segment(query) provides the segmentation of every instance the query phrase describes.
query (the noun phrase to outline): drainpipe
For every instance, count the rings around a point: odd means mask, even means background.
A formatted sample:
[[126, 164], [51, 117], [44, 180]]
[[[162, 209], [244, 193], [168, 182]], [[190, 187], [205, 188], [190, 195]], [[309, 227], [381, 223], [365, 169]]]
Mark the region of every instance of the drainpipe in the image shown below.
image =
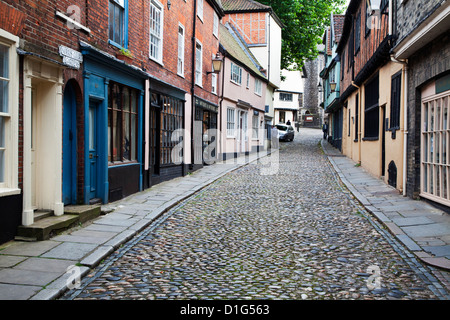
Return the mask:
[[359, 155], [359, 163], [360, 165], [362, 161], [361, 154], [361, 147], [362, 143], [361, 138], [362, 135], [361, 130], [362, 126], [361, 119], [362, 110], [361, 101], [361, 88], [354, 83], [354, 81], [352, 81], [351, 85], [356, 88], [358, 89], [358, 107], [360, 110], [358, 111], [358, 115], [359, 119], [357, 119], [358, 123], [358, 139], [359, 151], [358, 149]]
[[403, 65], [404, 81], [404, 103], [403, 101], [404, 107], [404, 120], [403, 131], [404, 135], [403, 148], [403, 196], [406, 196], [406, 192], [407, 164], [407, 145], [408, 129], [407, 131], [408, 125], [408, 112], [407, 108], [408, 92], [408, 60], [406, 59], [397, 60], [392, 54], [391, 57], [391, 61], [402, 64]]
[[194, 167], [194, 129], [195, 106], [195, 99], [194, 95], [195, 91], [195, 72], [196, 40], [196, 28], [197, 4], [197, 0], [194, 0], [193, 4], [194, 8], [193, 26], [192, 45], [192, 61], [191, 70], [192, 74], [191, 85], [191, 163], [190, 165], [193, 170]]

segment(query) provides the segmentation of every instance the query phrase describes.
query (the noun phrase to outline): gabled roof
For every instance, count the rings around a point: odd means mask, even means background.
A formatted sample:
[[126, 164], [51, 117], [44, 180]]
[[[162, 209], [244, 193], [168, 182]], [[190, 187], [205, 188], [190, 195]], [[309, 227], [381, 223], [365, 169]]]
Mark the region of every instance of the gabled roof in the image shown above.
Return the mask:
[[221, 0], [222, 4], [225, 14], [237, 13], [264, 12], [268, 12], [280, 26], [282, 28], [286, 27], [281, 20], [276, 14], [272, 7], [265, 5], [253, 0]]
[[340, 39], [341, 39], [344, 25], [345, 15], [333, 15], [334, 25], [333, 23], [334, 29], [334, 39], [335, 43], [339, 43]]
[[222, 0], [222, 4], [225, 12], [235, 12], [256, 11], [272, 11], [271, 7], [252, 0]]
[[219, 17], [223, 17], [225, 14], [223, 8], [222, 1], [220, 0], [207, 0], [211, 5], [215, 11], [219, 16]]
[[230, 58], [236, 62], [239, 63], [246, 68], [252, 73], [257, 76], [267, 81], [266, 75], [261, 72], [262, 67], [254, 56], [249, 49], [246, 44], [241, 38], [238, 32], [231, 25], [227, 23], [226, 25], [220, 24], [219, 27], [219, 35], [220, 43], [221, 47]]

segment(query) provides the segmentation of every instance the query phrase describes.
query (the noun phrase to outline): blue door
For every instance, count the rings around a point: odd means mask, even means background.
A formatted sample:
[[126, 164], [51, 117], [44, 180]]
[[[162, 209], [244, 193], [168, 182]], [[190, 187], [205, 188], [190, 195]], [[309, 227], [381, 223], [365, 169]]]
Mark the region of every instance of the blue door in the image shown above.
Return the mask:
[[63, 203], [67, 205], [76, 203], [76, 163], [77, 159], [76, 146], [77, 142], [76, 139], [77, 135], [76, 128], [76, 97], [74, 89], [72, 85], [68, 83], [64, 91], [63, 110], [63, 178], [62, 191]]

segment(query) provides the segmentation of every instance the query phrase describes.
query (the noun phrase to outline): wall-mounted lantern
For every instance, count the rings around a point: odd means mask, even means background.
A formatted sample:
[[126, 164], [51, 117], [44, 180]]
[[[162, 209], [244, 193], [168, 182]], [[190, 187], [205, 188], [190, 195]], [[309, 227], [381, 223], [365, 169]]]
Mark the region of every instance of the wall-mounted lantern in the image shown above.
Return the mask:
[[369, 11], [371, 11], [371, 15], [373, 15], [376, 11], [380, 11], [381, 7], [381, 0], [367, 0], [367, 3], [369, 7]]
[[330, 82], [330, 86], [331, 92], [335, 92], [337, 84], [334, 82]]
[[217, 74], [221, 71], [222, 65], [222, 61], [223, 63], [222, 56], [221, 58], [220, 53], [217, 53], [215, 58], [212, 59], [213, 71], [210, 71], [206, 73], [209, 74], [213, 73]]

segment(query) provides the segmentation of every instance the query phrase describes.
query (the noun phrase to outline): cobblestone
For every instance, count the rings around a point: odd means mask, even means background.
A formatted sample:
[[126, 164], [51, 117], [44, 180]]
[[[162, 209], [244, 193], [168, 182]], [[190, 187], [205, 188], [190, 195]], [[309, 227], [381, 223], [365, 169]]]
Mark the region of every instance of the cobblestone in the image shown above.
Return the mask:
[[320, 148], [320, 130], [306, 130], [292, 142], [281, 144], [279, 172], [275, 175], [261, 175], [262, 162], [254, 162], [228, 174], [198, 193], [173, 208], [140, 234], [115, 252], [84, 279], [80, 288], [68, 291], [62, 299], [254, 299], [349, 299], [369, 300], [412, 299], [441, 299], [444, 294], [442, 288], [438, 288], [429, 267], [423, 265], [375, 221], [341, 184]]

